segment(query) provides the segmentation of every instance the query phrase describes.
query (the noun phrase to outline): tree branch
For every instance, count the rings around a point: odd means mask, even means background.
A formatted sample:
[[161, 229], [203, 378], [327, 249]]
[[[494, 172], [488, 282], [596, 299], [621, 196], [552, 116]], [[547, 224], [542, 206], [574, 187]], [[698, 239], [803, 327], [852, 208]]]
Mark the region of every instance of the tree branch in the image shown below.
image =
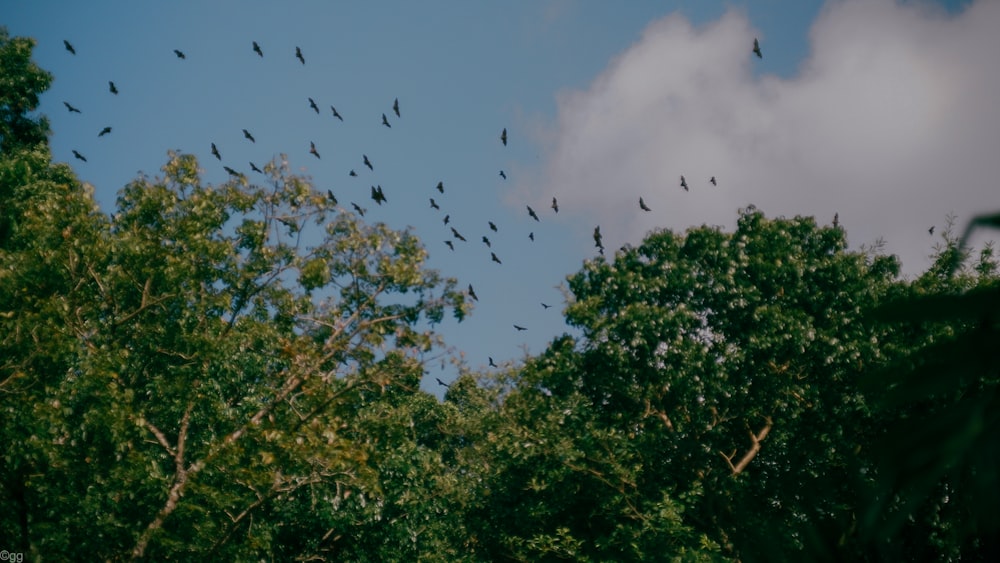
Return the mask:
[[720, 451], [719, 453], [726, 461], [733, 475], [738, 475], [743, 472], [750, 462], [751, 462], [761, 449], [761, 443], [767, 436], [772, 428], [773, 424], [771, 417], [766, 417], [766, 422], [764, 427], [756, 434], [749, 430], [749, 435], [751, 442], [751, 447], [735, 465], [732, 461], [736, 454], [736, 449], [728, 456], [724, 453]]

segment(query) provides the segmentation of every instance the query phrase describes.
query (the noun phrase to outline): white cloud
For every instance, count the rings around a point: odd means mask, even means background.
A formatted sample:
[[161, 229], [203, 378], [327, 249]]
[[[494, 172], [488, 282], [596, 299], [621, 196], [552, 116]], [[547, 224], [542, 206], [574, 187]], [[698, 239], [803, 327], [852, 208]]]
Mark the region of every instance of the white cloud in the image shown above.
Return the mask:
[[[548, 156], [536, 177], [522, 185], [520, 197], [542, 204], [556, 194], [567, 214], [581, 213], [600, 224], [610, 247], [639, 240], [649, 229], [665, 226], [678, 230], [705, 223], [732, 226], [737, 209], [753, 202], [770, 216], [806, 214], [828, 223], [837, 211], [854, 246], [884, 237], [889, 251], [901, 255], [906, 271], [922, 270], [934, 240], [926, 231], [934, 223], [941, 229], [945, 215], [954, 212], [962, 223], [976, 213], [1000, 209], [1000, 67], [994, 60], [1000, 49], [1000, 2], [979, 1], [955, 16], [922, 4], [900, 5], [890, 1], [849, 0], [828, 3], [810, 32], [811, 50], [793, 78], [753, 74], [757, 60], [749, 51], [756, 33], [742, 12], [733, 11], [698, 29], [676, 14], [650, 24], [639, 41], [610, 63], [586, 90], [558, 94], [556, 120], [542, 136]], [[649, 214], [638, 209], [640, 195], [654, 211]], [[678, 186], [682, 173], [692, 188], [688, 194]], [[765, 58], [773, 44], [760, 37]], [[707, 182], [713, 174], [720, 181], [716, 189]]]

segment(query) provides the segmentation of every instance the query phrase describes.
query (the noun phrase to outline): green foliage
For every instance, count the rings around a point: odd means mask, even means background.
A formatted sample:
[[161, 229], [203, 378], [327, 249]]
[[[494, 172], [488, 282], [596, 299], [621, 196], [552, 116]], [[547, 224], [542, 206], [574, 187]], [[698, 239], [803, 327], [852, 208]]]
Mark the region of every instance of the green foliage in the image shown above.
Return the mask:
[[6, 28], [0, 25], [0, 152], [6, 154], [14, 152], [18, 148], [33, 148], [46, 142], [49, 131], [48, 121], [43, 117], [32, 118], [29, 114], [37, 108], [40, 94], [47, 90], [52, 80], [52, 75], [36, 66], [31, 60], [31, 52], [35, 44], [33, 39], [21, 37], [11, 38]]

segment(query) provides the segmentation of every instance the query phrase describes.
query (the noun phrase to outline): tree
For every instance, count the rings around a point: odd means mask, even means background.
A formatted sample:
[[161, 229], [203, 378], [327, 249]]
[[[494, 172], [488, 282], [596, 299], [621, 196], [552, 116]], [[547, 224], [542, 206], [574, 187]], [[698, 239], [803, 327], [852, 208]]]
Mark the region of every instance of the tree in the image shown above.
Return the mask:
[[0, 25], [0, 152], [9, 153], [20, 147], [31, 147], [47, 142], [49, 127], [47, 119], [43, 117], [30, 117], [30, 113], [36, 110], [39, 102], [39, 95], [49, 88], [52, 80], [52, 75], [36, 66], [31, 59], [31, 52], [36, 43], [33, 39], [21, 37], [10, 38], [7, 28]]

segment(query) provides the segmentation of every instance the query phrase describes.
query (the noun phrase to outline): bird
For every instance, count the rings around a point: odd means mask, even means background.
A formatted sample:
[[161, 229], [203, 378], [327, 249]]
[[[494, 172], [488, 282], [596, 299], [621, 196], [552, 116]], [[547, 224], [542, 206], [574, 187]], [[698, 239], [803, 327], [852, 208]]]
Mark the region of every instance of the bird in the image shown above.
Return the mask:
[[546, 310], [552, 306], [542, 302], [541, 303], [541, 304], [543, 307], [543, 309], [547, 309]]
[[491, 252], [491, 260], [499, 264], [502, 264], [501, 260], [497, 257], [495, 253]]
[[363, 161], [365, 165], [366, 166], [371, 170], [373, 171], [373, 166], [371, 162], [367, 156], [363, 154]]
[[332, 191], [328, 189], [327, 192], [327, 196], [330, 201], [333, 205], [337, 205], [338, 201]]
[[435, 209], [440, 210], [440, 209], [439, 205], [435, 202], [434, 198], [430, 198], [430, 204], [433, 209]]
[[491, 243], [487, 236], [483, 235], [485, 236], [482, 236], [482, 240], [487, 246], [491, 248]]
[[305, 62], [305, 61], [302, 53], [300, 47], [296, 46], [295, 53], [295, 55], [300, 61], [304, 66]]
[[504, 128], [501, 134], [500, 138], [502, 142], [502, 143], [505, 147], [507, 144], [507, 132], [506, 128]]
[[436, 188], [439, 192], [443, 194], [444, 192], [444, 190], [443, 181], [439, 181], [436, 187]]
[[443, 222], [446, 226], [449, 223], [450, 219], [450, 214], [448, 214], [444, 217]]
[[234, 169], [228, 166], [223, 166], [224, 169], [229, 175], [234, 176], [240, 176], [241, 174]]
[[552, 203], [551, 208], [555, 211], [553, 212], [558, 213], [559, 209], [558, 202], [557, 204], [557, 200], [554, 196], [552, 199]]
[[717, 186], [717, 181], [715, 176], [713, 176], [710, 178], [710, 182], [713, 186]]
[[500, 170], [499, 174], [503, 179], [507, 179], [507, 177], [504, 171], [502, 170]]
[[216, 143], [211, 143], [211, 151], [212, 155], [216, 157], [219, 161], [221, 161], [221, 157], [220, 153], [215, 144]]
[[177, 49], [174, 49], [173, 51], [177, 57], [177, 58], [182, 59], [186, 59], [186, 58], [185, 54], [181, 51]]
[[395, 98], [393, 106], [393, 110], [397, 117], [397, 118], [402, 116], [400, 114], [398, 98]]
[[490, 221], [488, 221], [489, 228], [494, 232], [498, 232], [498, 229], [494, 222]]
[[72, 150], [74, 157], [84, 162], [87, 162], [87, 159], [76, 150]]
[[454, 237], [455, 238], [464, 242], [468, 240], [460, 234], [454, 227], [450, 227]]
[[537, 221], [541, 221], [537, 215], [533, 209], [529, 206], [526, 206], [529, 214], [531, 217]]
[[252, 45], [253, 51], [261, 57], [263, 57], [263, 53], [259, 45], [256, 41], [252, 41]]
[[112, 129], [111, 127], [104, 127], [100, 132], [98, 135], [100, 137], [105, 135], [111, 133]]
[[74, 55], [76, 54], [75, 47], [66, 40], [64, 40], [64, 46], [67, 51]]
[[264, 172], [260, 169], [251, 161], [249, 163], [251, 167], [251, 170], [259, 173], [263, 173]]
[[117, 95], [119, 92], [115, 85], [113, 81], [109, 81], [109, 90], [112, 94]]
[[454, 247], [453, 242], [449, 240], [444, 240], [445, 244], [453, 251], [454, 251]]
[[371, 186], [371, 197], [379, 206], [384, 202], [388, 202], [385, 196], [381, 186], [379, 184], [378, 187], [374, 186]]
[[935, 226], [931, 226], [928, 230], [928, 233], [931, 235], [933, 235], [935, 228]]
[[83, 113], [79, 109], [64, 101], [63, 103], [67, 108], [70, 113]]
[[604, 249], [602, 241], [602, 235], [600, 231], [600, 227], [596, 226], [593, 234], [593, 238], [595, 242], [595, 246], [600, 250], [602, 254]]
[[762, 52], [757, 38], [755, 38], [754, 41], [753, 49], [753, 53], [757, 55], [758, 58], [762, 58]]
[[468, 286], [468, 292], [470, 296], [473, 300], [478, 301], [478, 297], [475, 292], [472, 285], [470, 283]]
[[315, 146], [314, 142], [310, 141], [310, 154], [312, 154], [318, 159], [320, 159], [320, 156]]
[[833, 220], [833, 227], [835, 228], [839, 227], [839, 213], [835, 213]]
[[331, 105], [330, 107], [332, 111], [334, 117], [338, 118], [339, 120], [343, 121], [343, 118], [339, 113], [334, 106]]
[[382, 124], [388, 128], [391, 128], [391, 126], [387, 119], [387, 117], [384, 112], [383, 114], [382, 112]]
[[533, 232], [530, 232], [529, 234], [529, 238], [532, 242], [533, 241], [535, 240]]
[[314, 100], [310, 97], [308, 99], [310, 106], [317, 114], [319, 113], [319, 109], [317, 105]]
[[353, 177], [357, 177], [358, 175], [355, 170], [352, 169], [349, 173], [349, 176]]
[[514, 328], [518, 331], [523, 331], [527, 330], [527, 328], [516, 324], [513, 324]]
[[242, 131], [244, 135], [244, 137], [254, 143], [255, 143], [255, 138], [249, 133], [247, 129], [243, 129]]
[[639, 200], [639, 204], [640, 208], [644, 211], [651, 211], [651, 210], [645, 203], [642, 197], [640, 197]]
[[493, 357], [488, 357], [489, 366], [494, 368], [499, 367], [493, 362], [495, 361], [491, 358]]
[[438, 384], [447, 388], [450, 387], [449, 385], [444, 382], [439, 378], [435, 378]]
[[356, 210], [360, 216], [364, 217], [366, 211], [357, 204], [353, 202], [351, 203], [353, 207]]
[[685, 178], [682, 174], [680, 180], [680, 185], [685, 191], [689, 191], [689, 188]]

